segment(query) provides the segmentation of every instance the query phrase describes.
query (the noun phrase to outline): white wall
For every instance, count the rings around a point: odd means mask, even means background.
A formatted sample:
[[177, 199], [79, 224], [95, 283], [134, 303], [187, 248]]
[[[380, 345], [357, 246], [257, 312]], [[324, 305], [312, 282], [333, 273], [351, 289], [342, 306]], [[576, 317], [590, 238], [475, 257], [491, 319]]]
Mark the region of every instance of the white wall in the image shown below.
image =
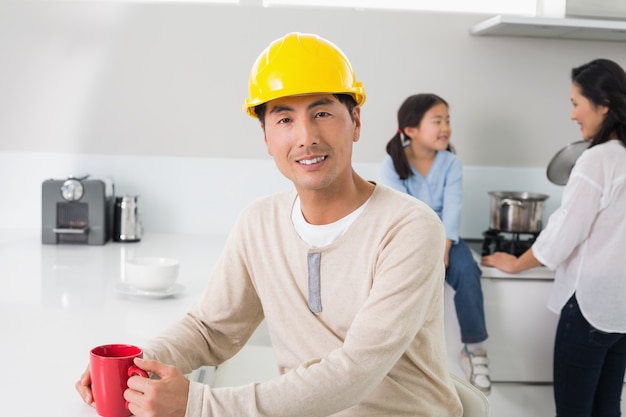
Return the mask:
[[0, 151], [31, 151], [104, 154], [247, 158], [262, 158], [266, 155], [257, 123], [240, 110], [246, 94], [248, 72], [255, 58], [271, 41], [290, 31], [315, 32], [333, 41], [345, 51], [368, 92], [368, 100], [363, 109], [363, 138], [354, 150], [357, 162], [380, 162], [386, 142], [396, 130], [396, 110], [405, 97], [416, 92], [436, 92], [449, 100], [454, 131], [452, 139], [465, 165], [490, 166], [544, 167], [559, 148], [580, 137], [575, 123], [569, 121], [569, 72], [572, 67], [600, 56], [614, 59], [626, 66], [626, 49], [623, 43], [611, 42], [510, 38], [470, 37], [469, 28], [487, 16], [464, 14], [313, 8], [268, 8], [248, 6], [183, 3], [150, 4], [117, 2], [37, 1], [0, 1]]
[[[293, 188], [291, 184], [279, 173], [271, 159], [216, 158], [45, 153], [23, 152], [0, 152], [0, 174], [4, 180], [0, 182], [0, 230], [23, 229], [37, 229], [41, 227], [41, 183], [48, 178], [62, 179], [70, 175], [79, 176], [90, 174], [95, 177], [112, 177], [115, 183], [116, 195], [139, 194], [145, 232], [162, 232], [226, 234], [230, 231], [238, 214], [251, 200], [272, 193]], [[480, 238], [489, 225], [490, 204], [489, 190], [543, 192], [551, 196], [546, 202], [546, 216], [558, 206], [562, 187], [554, 186], [546, 180], [544, 168], [464, 167], [464, 203], [460, 236], [468, 238]], [[366, 179], [378, 181], [380, 173], [380, 164], [376, 162], [357, 162], [354, 169]]]
[[471, 37], [468, 29], [487, 16], [464, 14], [231, 6], [187, 3], [137, 4], [118, 2], [0, 1], [0, 177], [0, 228], [40, 228], [42, 180], [85, 174], [114, 177], [118, 194], [141, 194], [146, 231], [228, 232], [239, 210], [253, 198], [291, 186], [279, 174], [267, 156], [257, 122], [242, 113], [249, 68], [264, 46], [290, 31], [315, 32], [335, 42], [348, 54], [369, 95], [363, 110], [362, 138], [355, 146], [354, 155], [356, 170], [369, 179], [377, 179], [385, 145], [396, 129], [396, 109], [408, 94], [434, 91], [450, 101], [454, 133], [452, 140], [465, 166], [464, 205], [461, 235], [476, 238], [489, 226], [489, 190], [544, 192], [552, 196], [546, 203], [546, 215], [559, 204], [561, 188], [548, 183], [544, 171], [550, 159], [564, 144], [580, 139], [576, 124], [569, 120], [569, 70], [595, 57], [611, 58], [626, 66], [625, 43], [542, 39]]

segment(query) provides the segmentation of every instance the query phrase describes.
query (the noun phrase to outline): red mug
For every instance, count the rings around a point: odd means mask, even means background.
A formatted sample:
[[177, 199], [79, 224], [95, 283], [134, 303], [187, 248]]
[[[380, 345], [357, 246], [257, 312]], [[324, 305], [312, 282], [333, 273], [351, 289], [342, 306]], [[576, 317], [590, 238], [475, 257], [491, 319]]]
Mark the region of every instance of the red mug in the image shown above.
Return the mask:
[[122, 344], [111, 344], [96, 347], [91, 350], [90, 359], [91, 387], [97, 413], [103, 417], [127, 417], [133, 415], [128, 409], [128, 404], [122, 395], [127, 388], [127, 381], [130, 376], [137, 375], [148, 377], [147, 373], [134, 365], [133, 360], [138, 357], [143, 358], [143, 351], [137, 346]]

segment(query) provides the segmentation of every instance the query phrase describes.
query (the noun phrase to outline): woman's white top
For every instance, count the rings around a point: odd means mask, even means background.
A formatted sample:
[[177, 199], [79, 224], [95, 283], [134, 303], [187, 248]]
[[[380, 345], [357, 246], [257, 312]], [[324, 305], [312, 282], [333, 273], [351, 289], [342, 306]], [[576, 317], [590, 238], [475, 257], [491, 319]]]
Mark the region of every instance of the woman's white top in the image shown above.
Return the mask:
[[591, 325], [602, 331], [614, 333], [626, 333], [626, 149], [619, 140], [611, 140], [606, 143], [595, 146], [585, 151], [576, 162], [564, 190], [561, 205], [550, 217], [547, 225], [533, 246], [533, 253], [538, 260], [551, 269], [556, 269], [555, 281], [547, 307], [558, 314], [569, 298], [575, 293], [582, 314]]

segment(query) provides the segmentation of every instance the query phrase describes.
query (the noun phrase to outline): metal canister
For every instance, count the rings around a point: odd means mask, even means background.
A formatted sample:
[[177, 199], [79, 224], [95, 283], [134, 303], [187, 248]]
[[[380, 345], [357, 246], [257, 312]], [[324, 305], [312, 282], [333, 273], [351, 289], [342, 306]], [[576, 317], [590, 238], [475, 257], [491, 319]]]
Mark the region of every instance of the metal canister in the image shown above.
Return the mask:
[[114, 213], [114, 222], [113, 241], [134, 242], [141, 240], [142, 228], [139, 207], [138, 196], [128, 195], [116, 197]]

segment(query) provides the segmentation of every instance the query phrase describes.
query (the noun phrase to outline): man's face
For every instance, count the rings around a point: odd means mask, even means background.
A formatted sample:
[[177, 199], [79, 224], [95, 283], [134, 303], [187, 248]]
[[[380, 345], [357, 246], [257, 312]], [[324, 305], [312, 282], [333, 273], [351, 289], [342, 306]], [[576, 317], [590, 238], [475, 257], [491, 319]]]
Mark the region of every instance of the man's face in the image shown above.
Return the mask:
[[298, 192], [305, 190], [326, 190], [331, 188], [340, 189], [343, 182], [350, 180], [352, 173], [352, 144], [359, 139], [360, 129], [360, 108], [356, 106], [351, 117], [345, 105], [331, 94], [313, 94], [300, 96], [289, 96], [273, 100], [267, 103], [267, 111], [263, 127], [267, 149], [282, 174], [293, 182]]

